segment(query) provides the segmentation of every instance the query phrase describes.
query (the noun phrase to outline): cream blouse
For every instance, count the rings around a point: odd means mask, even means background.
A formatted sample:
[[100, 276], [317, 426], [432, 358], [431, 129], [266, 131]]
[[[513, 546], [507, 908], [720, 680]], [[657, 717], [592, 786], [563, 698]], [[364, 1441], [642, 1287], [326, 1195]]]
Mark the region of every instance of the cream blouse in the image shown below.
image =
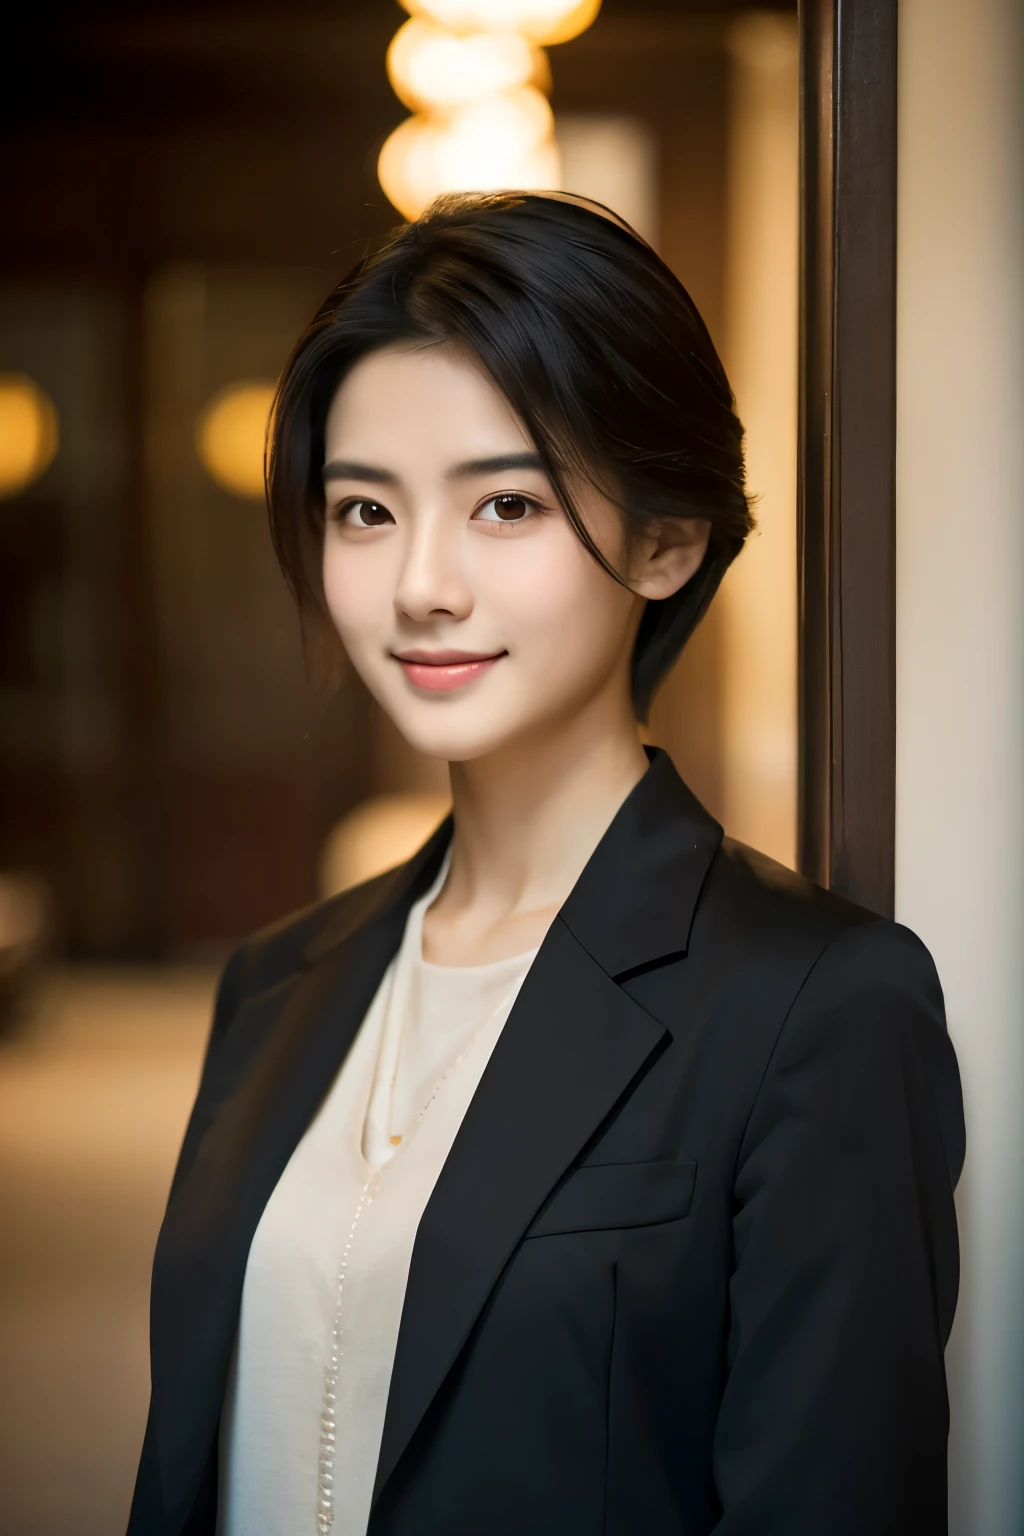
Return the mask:
[[254, 1235], [246, 1269], [236, 1347], [221, 1423], [218, 1536], [313, 1536], [330, 1531], [365, 1536], [408, 1275], [418, 1224], [536, 950], [480, 967], [441, 967], [422, 960], [422, 917], [445, 880], [447, 860], [430, 891], [411, 909], [403, 937], [338, 1076], [280, 1178]]

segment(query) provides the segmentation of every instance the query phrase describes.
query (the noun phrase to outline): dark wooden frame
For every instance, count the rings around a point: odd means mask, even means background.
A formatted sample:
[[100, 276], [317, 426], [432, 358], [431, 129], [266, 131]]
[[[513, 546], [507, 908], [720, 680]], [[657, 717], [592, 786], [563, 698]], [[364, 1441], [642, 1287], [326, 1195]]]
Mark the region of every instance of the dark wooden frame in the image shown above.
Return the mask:
[[801, 209], [799, 519], [800, 739], [799, 856], [801, 870], [823, 885], [888, 916], [893, 910], [895, 822], [895, 407], [897, 0], [801, 0]]

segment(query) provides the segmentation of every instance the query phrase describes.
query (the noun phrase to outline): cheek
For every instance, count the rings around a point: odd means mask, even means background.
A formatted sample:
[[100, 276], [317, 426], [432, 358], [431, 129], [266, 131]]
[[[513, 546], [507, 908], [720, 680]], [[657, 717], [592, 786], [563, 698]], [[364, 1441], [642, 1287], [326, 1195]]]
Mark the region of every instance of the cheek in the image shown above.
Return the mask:
[[491, 605], [507, 621], [510, 640], [517, 641], [521, 653], [535, 650], [550, 658], [554, 641], [561, 655], [585, 649], [589, 654], [618, 646], [632, 606], [632, 597], [603, 571], [568, 529], [560, 538], [537, 542], [535, 550], [523, 550], [523, 558], [503, 562], [502, 580], [492, 584]]
[[389, 564], [384, 550], [363, 549], [354, 551], [339, 543], [325, 542], [323, 562], [323, 582], [325, 598], [333, 623], [347, 646], [357, 645], [361, 636], [370, 636], [386, 622], [390, 609], [392, 591]]

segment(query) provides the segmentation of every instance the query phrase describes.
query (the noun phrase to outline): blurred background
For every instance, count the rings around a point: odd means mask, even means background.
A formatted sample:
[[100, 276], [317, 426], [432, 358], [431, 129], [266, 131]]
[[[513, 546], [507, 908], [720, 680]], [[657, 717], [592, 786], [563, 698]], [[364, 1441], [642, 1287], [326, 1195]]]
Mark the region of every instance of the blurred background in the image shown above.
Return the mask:
[[146, 1410], [148, 1266], [172, 1165], [195, 1084], [218, 963], [245, 933], [407, 854], [444, 812], [445, 777], [401, 744], [353, 674], [327, 699], [308, 685], [296, 619], [271, 555], [260, 480], [263, 429], [275, 378], [315, 306], [366, 246], [443, 184], [558, 186], [606, 201], [649, 238], [692, 293], [728, 366], [744, 423], [760, 528], [659, 699], [650, 730], [728, 831], [793, 864], [796, 808], [796, 647], [797, 45], [795, 7], [710, 0], [606, 0], [601, 4], [507, 6], [523, 23], [511, 51], [455, 55], [444, 30], [386, 0], [183, 0], [82, 6], [40, 2], [6, 23], [0, 125], [6, 233], [0, 251], [0, 1438], [0, 1530], [7, 1536], [97, 1536], [123, 1528]]

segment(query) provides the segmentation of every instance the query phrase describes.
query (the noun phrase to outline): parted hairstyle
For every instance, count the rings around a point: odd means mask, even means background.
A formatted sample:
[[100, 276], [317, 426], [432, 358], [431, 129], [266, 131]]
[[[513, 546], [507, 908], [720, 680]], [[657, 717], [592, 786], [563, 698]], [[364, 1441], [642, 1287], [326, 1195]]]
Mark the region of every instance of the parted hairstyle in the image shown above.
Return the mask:
[[646, 605], [632, 657], [632, 694], [638, 718], [646, 719], [652, 695], [699, 621], [754, 523], [745, 491], [741, 428], [726, 375], [704, 323], [684, 287], [647, 243], [602, 205], [567, 196], [508, 192], [439, 197], [418, 220], [396, 229], [352, 269], [325, 300], [296, 346], [280, 380], [268, 439], [267, 486], [272, 540], [286, 580], [299, 605], [305, 636], [329, 673], [339, 643], [327, 616], [321, 577], [325, 421], [333, 396], [350, 368], [369, 353], [391, 344], [455, 344], [471, 353], [505, 397], [536, 449], [557, 498], [586, 549], [617, 579], [622, 579], [594, 544], [574, 501], [573, 487], [587, 480], [619, 508], [628, 532], [671, 518], [702, 518], [710, 524], [709, 546], [697, 572], [676, 595]]

